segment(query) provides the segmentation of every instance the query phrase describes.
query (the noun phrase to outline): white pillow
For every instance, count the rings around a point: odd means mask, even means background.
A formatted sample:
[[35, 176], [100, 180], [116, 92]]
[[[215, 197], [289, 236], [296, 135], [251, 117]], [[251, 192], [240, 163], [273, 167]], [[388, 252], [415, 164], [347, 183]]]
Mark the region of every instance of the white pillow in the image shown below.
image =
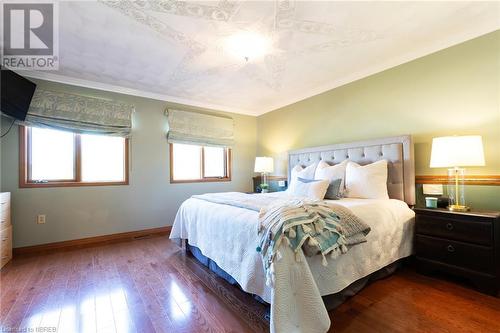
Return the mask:
[[329, 180], [309, 180], [298, 178], [293, 189], [293, 192], [290, 193], [290, 195], [301, 197], [306, 197], [310, 199], [323, 200], [326, 192], [329, 185]]
[[320, 161], [316, 169], [314, 179], [327, 180], [331, 183], [337, 179], [341, 179], [339, 195], [340, 196], [344, 195], [345, 183], [345, 177], [346, 167], [348, 163], [348, 160], [345, 160], [340, 163], [335, 165], [330, 166], [329, 164], [323, 161]]
[[382, 160], [363, 166], [350, 161], [347, 165], [345, 182], [346, 186], [347, 196], [353, 198], [380, 199], [389, 199], [387, 187], [387, 181], [388, 173], [387, 160]]
[[291, 171], [290, 183], [288, 187], [288, 191], [291, 193], [294, 192], [294, 188], [296, 184], [298, 176], [299, 177], [305, 179], [314, 179], [315, 170], [316, 170], [317, 163], [315, 163], [305, 168], [304, 168], [300, 165], [296, 165]]

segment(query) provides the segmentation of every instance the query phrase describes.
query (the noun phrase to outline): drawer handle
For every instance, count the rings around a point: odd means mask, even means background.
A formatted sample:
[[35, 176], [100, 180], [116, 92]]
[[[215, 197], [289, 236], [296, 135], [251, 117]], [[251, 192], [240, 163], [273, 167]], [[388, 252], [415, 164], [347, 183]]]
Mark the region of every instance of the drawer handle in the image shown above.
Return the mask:
[[447, 222], [446, 227], [449, 231], [453, 230], [453, 224], [452, 223], [448, 223]]
[[9, 238], [7, 237], [5, 238], [3, 238], [2, 241], [3, 242], [7, 241]]
[[455, 249], [451, 244], [447, 246], [447, 251], [451, 253], [455, 252]]

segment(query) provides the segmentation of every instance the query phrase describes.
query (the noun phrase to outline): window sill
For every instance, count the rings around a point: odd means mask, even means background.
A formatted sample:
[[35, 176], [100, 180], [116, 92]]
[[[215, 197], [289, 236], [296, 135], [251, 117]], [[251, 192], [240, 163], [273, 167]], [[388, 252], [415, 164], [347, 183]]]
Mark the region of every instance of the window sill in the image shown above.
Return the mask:
[[226, 178], [228, 177], [224, 178], [208, 178], [204, 179], [186, 180], [175, 180], [171, 179], [170, 182], [172, 184], [193, 183], [197, 183], [212, 182], [227, 182], [231, 181], [231, 178]]
[[27, 182], [23, 182], [19, 184], [19, 188], [41, 188], [62, 187], [72, 187], [95, 186], [110, 186], [125, 185], [129, 185], [129, 181], [113, 182], [73, 182], [69, 181], [67, 182], [53, 182], [41, 183]]

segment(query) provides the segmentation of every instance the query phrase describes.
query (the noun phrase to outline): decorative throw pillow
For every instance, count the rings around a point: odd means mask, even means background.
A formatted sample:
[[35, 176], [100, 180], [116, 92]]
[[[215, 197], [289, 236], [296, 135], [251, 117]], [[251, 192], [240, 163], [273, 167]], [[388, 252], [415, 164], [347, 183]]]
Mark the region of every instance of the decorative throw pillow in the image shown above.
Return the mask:
[[361, 166], [359, 164], [352, 162], [348, 162], [346, 169], [346, 177], [345, 181], [347, 193], [347, 196], [353, 198], [380, 199], [389, 199], [387, 187], [387, 181], [388, 173], [387, 160], [381, 160], [367, 165]]
[[343, 179], [335, 179], [329, 181], [329, 185], [326, 192], [325, 197], [325, 199], [329, 199], [336, 200], [340, 199], [343, 197], [341, 189], [341, 185], [343, 181]]
[[296, 183], [294, 187], [293, 192], [291, 192], [291, 195], [302, 197], [306, 197], [310, 199], [320, 200], [324, 199], [325, 194], [329, 185], [328, 180], [318, 180], [304, 179], [299, 177], [296, 179]]
[[[314, 179], [324, 179], [329, 180], [332, 187], [328, 189], [327, 193], [324, 198], [331, 199], [338, 199], [342, 197], [344, 193], [345, 181], [344, 182], [345, 176], [346, 167], [349, 161], [345, 160], [338, 164], [330, 166], [329, 164], [323, 161], [320, 161], [316, 169]], [[340, 184], [338, 185], [339, 189], [336, 189], [337, 185], [333, 183], [340, 178]]]
[[294, 192], [294, 188], [296, 184], [298, 176], [299, 177], [305, 179], [314, 179], [314, 175], [316, 168], [316, 163], [304, 168], [300, 165], [296, 165], [291, 171], [290, 183], [288, 189], [289, 192], [292, 193]]

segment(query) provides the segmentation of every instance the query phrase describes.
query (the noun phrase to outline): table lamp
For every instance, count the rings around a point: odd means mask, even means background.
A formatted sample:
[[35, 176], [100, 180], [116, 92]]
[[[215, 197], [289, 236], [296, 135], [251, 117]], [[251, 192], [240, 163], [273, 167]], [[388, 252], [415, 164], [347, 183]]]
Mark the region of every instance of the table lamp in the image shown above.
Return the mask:
[[263, 192], [263, 193], [267, 192], [267, 186], [268, 188], [267, 179], [267, 173], [270, 173], [274, 171], [274, 167], [273, 158], [271, 157], [256, 157], [255, 162], [254, 172], [259, 172], [262, 174], [262, 178], [261, 188]]
[[447, 208], [452, 211], [467, 211], [471, 209], [465, 204], [464, 187], [464, 183], [465, 169], [462, 167], [471, 166], [485, 166], [485, 161], [481, 136], [453, 136], [433, 138], [430, 165], [431, 168], [442, 168], [447, 167], [449, 180], [448, 192], [450, 197], [450, 204]]

